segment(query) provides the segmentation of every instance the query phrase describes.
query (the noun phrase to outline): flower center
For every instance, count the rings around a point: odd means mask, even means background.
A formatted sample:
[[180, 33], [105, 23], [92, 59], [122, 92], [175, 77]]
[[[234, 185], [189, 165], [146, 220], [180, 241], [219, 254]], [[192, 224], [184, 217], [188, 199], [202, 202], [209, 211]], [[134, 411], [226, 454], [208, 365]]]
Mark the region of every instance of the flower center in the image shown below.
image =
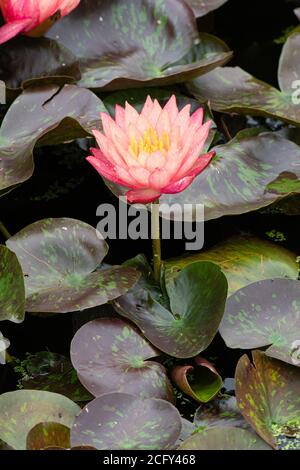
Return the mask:
[[162, 133], [161, 137], [158, 136], [157, 131], [150, 127], [138, 141], [134, 136], [130, 142], [129, 149], [130, 153], [136, 158], [139, 156], [140, 152], [153, 153], [157, 151], [163, 151], [167, 152], [170, 147], [170, 138], [167, 132]]

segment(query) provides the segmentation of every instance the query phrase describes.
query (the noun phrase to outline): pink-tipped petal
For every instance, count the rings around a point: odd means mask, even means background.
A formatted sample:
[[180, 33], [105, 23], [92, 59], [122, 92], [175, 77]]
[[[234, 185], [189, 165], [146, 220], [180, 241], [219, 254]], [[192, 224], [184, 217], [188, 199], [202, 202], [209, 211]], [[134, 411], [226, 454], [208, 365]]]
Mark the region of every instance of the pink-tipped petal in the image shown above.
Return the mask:
[[190, 170], [189, 171], [187, 175], [188, 176], [196, 176], [204, 170], [208, 165], [217, 152], [213, 151], [209, 152], [209, 153], [201, 155]]
[[127, 128], [128, 128], [130, 124], [131, 124], [135, 125], [137, 120], [139, 116], [139, 114], [133, 106], [131, 106], [126, 100], [125, 107], [125, 124]]
[[137, 190], [132, 190], [128, 191], [125, 195], [129, 203], [144, 203], [144, 204], [152, 202], [158, 199], [159, 198], [161, 193], [152, 189], [141, 189]]
[[153, 102], [150, 96], [148, 95], [145, 103], [141, 112], [141, 116], [142, 115], [146, 117], [147, 117], [151, 114], [153, 107]]
[[119, 105], [116, 105], [115, 108], [115, 120], [118, 126], [122, 128], [125, 128], [125, 112], [124, 108]]
[[166, 186], [161, 190], [161, 193], [166, 194], [175, 194], [181, 192], [187, 188], [193, 181], [195, 178], [195, 176], [187, 176], [177, 181], [173, 182]]
[[112, 125], [116, 123], [114, 121], [110, 116], [110, 115], [104, 112], [101, 112], [100, 115], [102, 123], [103, 130], [105, 134], [107, 137], [112, 138], [112, 132], [111, 134]]
[[190, 120], [190, 125], [197, 124], [195, 125], [201, 126], [203, 123], [204, 112], [203, 108], [199, 108], [191, 115]]
[[178, 109], [176, 97], [175, 95], [172, 95], [168, 102], [166, 104], [164, 108], [168, 113], [169, 117], [170, 123], [173, 124], [178, 115], [179, 112]]
[[100, 175], [113, 182], [120, 185], [125, 186], [130, 186], [118, 176], [114, 167], [110, 164], [104, 160], [100, 160], [99, 158], [95, 158], [94, 156], [88, 156], [86, 159], [96, 170]]
[[150, 122], [152, 127], [155, 128], [160, 115], [162, 111], [162, 109], [157, 99], [155, 99], [153, 103], [153, 107], [150, 115], [147, 116]]
[[5, 24], [4, 26], [0, 27], [0, 44], [2, 44], [8, 41], [19, 34], [20, 32], [25, 31], [26, 28], [32, 23], [32, 19], [30, 18], [24, 18], [26, 19], [17, 20]]

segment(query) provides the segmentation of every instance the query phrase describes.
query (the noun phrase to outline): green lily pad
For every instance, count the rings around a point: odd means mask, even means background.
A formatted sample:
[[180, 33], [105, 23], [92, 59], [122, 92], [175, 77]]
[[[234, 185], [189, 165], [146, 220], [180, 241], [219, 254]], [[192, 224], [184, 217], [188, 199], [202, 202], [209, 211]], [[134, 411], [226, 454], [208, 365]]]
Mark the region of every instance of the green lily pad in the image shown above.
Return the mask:
[[251, 284], [239, 290], [228, 299], [223, 319], [220, 326], [220, 333], [229, 348], [250, 349], [269, 346], [265, 354], [292, 364], [300, 366], [300, 357], [297, 361], [296, 353], [298, 340], [300, 347], [300, 281], [285, 279], [270, 279]]
[[295, 280], [298, 278], [299, 266], [296, 260], [297, 256], [292, 252], [274, 243], [246, 234], [228, 239], [207, 250], [198, 252], [194, 254], [181, 256], [181, 257], [164, 261], [165, 277], [166, 284], [184, 268], [184, 267], [192, 263], [200, 261], [208, 261], [216, 263], [223, 271], [228, 281], [228, 291], [230, 295], [243, 287], [256, 281], [273, 278], [290, 278]]
[[25, 276], [26, 298], [26, 310], [32, 312], [46, 312], [61, 313], [82, 310], [104, 304], [113, 299], [127, 292], [138, 280], [139, 275], [135, 269], [121, 266], [116, 266], [96, 271], [108, 251], [108, 247], [105, 241], [99, 237], [95, 228], [83, 222], [66, 218], [59, 218], [55, 219], [44, 219], [28, 226], [9, 239], [6, 245], [17, 255]]
[[[111, 90], [153, 85], [164, 85], [186, 81], [209, 71], [215, 67], [228, 62], [232, 55], [225, 44], [220, 52], [220, 41], [216, 38], [198, 35], [195, 19], [192, 11], [183, 0], [127, 0], [126, 4], [121, 0], [81, 0], [80, 5], [70, 14], [54, 25], [48, 33], [49, 37], [55, 39], [64, 45], [79, 59], [82, 75], [79, 85], [89, 88]], [[194, 46], [199, 46], [201, 58], [193, 62], [186, 61], [185, 57]], [[202, 54], [203, 48], [210, 49], [206, 54]]]
[[179, 450], [253, 450], [271, 450], [271, 448], [262, 440], [248, 431], [243, 429], [232, 427], [217, 427], [195, 434], [186, 440], [179, 448]]
[[215, 397], [222, 387], [222, 379], [212, 364], [208, 361], [201, 357], [197, 357], [194, 359], [195, 365], [179, 365], [174, 367], [171, 372], [171, 376], [173, 380], [180, 389], [196, 401], [206, 403]]
[[33, 427], [29, 432], [27, 436], [26, 442], [26, 446], [27, 450], [43, 450], [51, 446], [55, 446], [57, 445], [66, 448], [70, 448], [70, 428], [62, 424], [54, 422], [46, 422], [44, 423], [40, 423]]
[[252, 429], [248, 422], [244, 418], [238, 408], [235, 396], [226, 395], [219, 398], [216, 398], [210, 402], [202, 405], [196, 410], [194, 418], [194, 424], [198, 432], [212, 428], [219, 427], [225, 428], [226, 427], [232, 427], [250, 430]]
[[278, 79], [281, 91], [264, 82], [257, 79], [239, 67], [230, 67], [218, 68], [207, 74], [192, 81], [189, 86], [189, 91], [201, 100], [209, 101], [213, 110], [232, 113], [260, 115], [274, 117], [283, 121], [299, 126], [300, 124], [300, 109], [297, 100], [299, 93], [295, 87], [296, 80], [300, 80], [300, 33], [297, 32], [289, 36], [283, 47], [279, 63], [278, 75]]
[[80, 411], [80, 407], [64, 396], [55, 393], [33, 390], [17, 390], [19, 391], [10, 392], [0, 395], [0, 439], [16, 450], [26, 450], [26, 438], [29, 431], [37, 424], [43, 422], [56, 422], [71, 428], [74, 421], [75, 417]]
[[250, 361], [247, 355], [242, 356], [237, 366], [236, 373], [236, 393], [238, 405], [244, 417], [261, 437], [274, 448], [285, 450], [300, 449], [300, 418], [299, 414], [300, 400], [300, 369], [273, 358], [269, 357], [262, 352], [258, 351], [252, 351], [253, 365]]
[[169, 448], [177, 442], [181, 429], [181, 418], [177, 409], [167, 401], [159, 399], [142, 399], [129, 394], [115, 392], [103, 395], [88, 404], [77, 417], [71, 430], [71, 446], [86, 445], [95, 447], [99, 450], [153, 450]]
[[16, 90], [21, 91], [22, 87], [45, 84], [56, 84], [61, 85], [79, 80], [81, 76], [78, 61], [71, 51], [59, 44], [54, 40], [46, 38], [32, 38], [24, 36], [19, 36], [12, 40], [0, 45], [0, 80], [4, 81], [8, 90]]
[[171, 401], [174, 400], [172, 388], [166, 374], [165, 367], [151, 359], [161, 354], [158, 350], [148, 343], [137, 329], [129, 323], [121, 319], [115, 318], [101, 318], [87, 323], [78, 330], [71, 344], [71, 359], [74, 367], [78, 373], [79, 378], [84, 387], [97, 397], [103, 394], [115, 391], [127, 393], [143, 398], [159, 398]]
[[[205, 219], [209, 220], [228, 215], [242, 214], [269, 205], [287, 195], [300, 192], [300, 148], [295, 144], [273, 133], [264, 133], [257, 135], [258, 129], [240, 131], [230, 143], [215, 147], [216, 156], [208, 166], [184, 192], [173, 195], [163, 195], [160, 200], [161, 203], [178, 204], [175, 208], [175, 215], [182, 216], [182, 208], [184, 204], [192, 206], [185, 206], [185, 217], [197, 218], [194, 204], [203, 204], [205, 208]], [[170, 218], [170, 209], [162, 211], [162, 215], [166, 218]]]
[[218, 8], [227, 2], [229, 0], [186, 0], [193, 10], [196, 17], [201, 17]]
[[21, 379], [20, 383], [23, 388], [33, 390], [40, 390], [58, 393], [67, 397], [77, 403], [90, 401], [93, 398], [81, 384], [78, 379], [77, 374], [72, 365], [69, 359], [59, 354], [46, 351], [42, 351], [28, 357], [26, 361], [22, 361], [22, 365], [25, 370], [25, 376]]
[[6, 247], [1, 245], [0, 248], [0, 321], [5, 320], [9, 320], [16, 323], [20, 323], [24, 320], [25, 312], [25, 289], [22, 269], [16, 255]]
[[100, 117], [100, 112], [105, 110], [102, 101], [90, 91], [73, 85], [65, 85], [61, 90], [58, 86], [39, 87], [33, 90], [27, 89], [17, 98], [9, 109], [5, 116], [0, 129], [0, 151], [2, 168], [0, 182], [0, 194], [3, 194], [31, 177], [34, 170], [33, 151], [36, 144], [57, 144], [89, 135], [94, 128], [101, 128]]
[[[152, 279], [144, 272], [141, 280], [125, 295], [114, 301], [114, 305], [118, 313], [132, 321], [138, 326], [149, 341], [162, 351], [174, 357], [182, 358], [193, 357], [207, 348], [217, 332], [224, 310], [224, 306], [227, 295], [227, 282], [225, 276], [218, 267], [212, 263], [203, 261], [186, 266], [172, 281], [167, 284], [167, 292], [165, 296], [153, 283]], [[136, 258], [129, 265], [140, 267], [140, 259]]]

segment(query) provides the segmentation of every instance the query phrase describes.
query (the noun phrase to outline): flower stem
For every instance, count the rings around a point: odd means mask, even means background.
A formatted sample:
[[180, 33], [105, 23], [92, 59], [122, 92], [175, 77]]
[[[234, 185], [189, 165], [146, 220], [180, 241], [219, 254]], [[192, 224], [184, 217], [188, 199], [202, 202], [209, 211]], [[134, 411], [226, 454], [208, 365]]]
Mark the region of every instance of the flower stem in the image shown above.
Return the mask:
[[159, 204], [159, 200], [156, 200], [151, 206], [151, 232], [152, 240], [153, 260], [153, 264], [154, 278], [156, 282], [160, 283], [161, 263], [161, 251], [160, 228]]
[[9, 239], [11, 236], [11, 235], [8, 231], [4, 224], [0, 221], [0, 232], [3, 236], [5, 240]]

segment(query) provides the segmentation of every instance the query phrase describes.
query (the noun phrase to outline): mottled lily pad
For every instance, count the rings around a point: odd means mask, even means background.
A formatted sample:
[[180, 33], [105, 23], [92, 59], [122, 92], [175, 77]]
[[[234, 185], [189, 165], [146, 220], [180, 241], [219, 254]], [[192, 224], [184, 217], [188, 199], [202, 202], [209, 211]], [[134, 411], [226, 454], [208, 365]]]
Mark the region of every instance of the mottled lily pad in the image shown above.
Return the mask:
[[78, 379], [77, 374], [72, 365], [69, 359], [59, 354], [47, 351], [43, 351], [27, 357], [26, 361], [22, 361], [22, 365], [25, 370], [24, 372], [26, 375], [22, 378], [20, 383], [23, 388], [34, 390], [41, 390], [58, 393], [66, 396], [73, 401], [78, 403], [90, 401], [93, 398], [81, 384]]
[[23, 36], [19, 36], [14, 39], [0, 46], [0, 79], [5, 82], [7, 89], [12, 90], [20, 90], [22, 87], [52, 83], [62, 85], [68, 82], [79, 80], [81, 76], [77, 59], [69, 50], [54, 40], [46, 38], [32, 38]]
[[205, 403], [211, 400], [219, 392], [222, 387], [222, 379], [212, 364], [208, 361], [200, 357], [196, 357], [194, 360], [195, 365], [179, 365], [174, 367], [171, 372], [171, 377], [176, 384], [183, 392], [192, 397], [196, 401]]
[[[266, 206], [287, 195], [300, 192], [300, 150], [299, 146], [273, 133], [264, 133], [257, 135], [258, 129], [254, 129], [239, 132], [233, 140], [226, 144], [215, 147], [216, 156], [209, 165], [184, 192], [173, 195], [164, 195], [160, 198], [161, 203], [178, 204], [173, 213], [181, 215], [183, 203], [185, 204], [186, 216], [196, 219], [195, 204], [205, 204], [205, 220], [214, 219], [226, 215], [242, 214]], [[162, 211], [163, 217], [170, 218], [170, 211], [167, 205], [167, 210]]]
[[20, 323], [24, 320], [25, 312], [25, 289], [22, 269], [16, 255], [6, 247], [1, 245], [0, 248], [0, 321], [5, 320], [9, 320], [16, 323]]
[[46, 422], [44, 423], [40, 423], [33, 427], [29, 432], [26, 439], [26, 446], [27, 450], [43, 450], [48, 447], [57, 445], [66, 448], [70, 448], [70, 428], [62, 424], [54, 422]]
[[225, 4], [228, 0], [186, 0], [193, 10], [196, 17], [201, 17]]
[[218, 264], [228, 279], [229, 295], [232, 294], [241, 288], [256, 281], [273, 278], [290, 278], [296, 280], [298, 277], [299, 265], [296, 261], [297, 256], [292, 252], [274, 243], [246, 234], [233, 237], [218, 244], [207, 250], [188, 255], [183, 256], [165, 261], [164, 263], [166, 283], [180, 272], [185, 266], [198, 261], [210, 261]]
[[[218, 267], [212, 263], [203, 261], [186, 266], [167, 286], [167, 296], [153, 286], [152, 278], [144, 272], [144, 277], [125, 295], [114, 301], [115, 308], [121, 315], [136, 323], [146, 337], [153, 344], [162, 351], [174, 357], [185, 358], [194, 356], [206, 349], [213, 339], [217, 331], [223, 314], [225, 301], [227, 296], [227, 282], [225, 276]], [[131, 261], [130, 265], [139, 267], [140, 257]]]
[[238, 405], [243, 415], [259, 435], [274, 448], [286, 450], [300, 449], [300, 418], [299, 414], [300, 404], [300, 369], [276, 359], [271, 358], [259, 351], [253, 351], [253, 365], [250, 361], [247, 355], [242, 356], [237, 366], [236, 373], [236, 393]]
[[235, 396], [233, 396], [226, 395], [219, 398], [216, 398], [209, 403], [203, 404], [196, 410], [194, 418], [194, 424], [198, 431], [201, 431], [217, 427], [235, 427], [250, 430], [252, 429], [248, 422], [244, 418], [238, 408]]
[[145, 340], [138, 330], [128, 322], [117, 318], [102, 318], [87, 323], [78, 330], [71, 344], [71, 360], [84, 387], [97, 397], [105, 393], [116, 391], [127, 393], [143, 398], [161, 398], [166, 400], [173, 401], [173, 392], [164, 367], [156, 362], [149, 360], [157, 356], [161, 353]]
[[9, 109], [5, 116], [0, 129], [0, 149], [1, 161], [0, 194], [6, 192], [31, 177], [34, 170], [33, 151], [36, 144], [57, 144], [89, 135], [94, 128], [101, 128], [100, 117], [100, 112], [105, 110], [103, 103], [98, 97], [88, 90], [71, 85], [66, 85], [61, 89], [57, 86], [45, 86], [32, 89], [27, 89], [17, 98]]
[[133, 395], [122, 393], [109, 393], [95, 399], [84, 408], [76, 419], [71, 430], [71, 446], [86, 445], [95, 447], [99, 450], [155, 450], [169, 448], [177, 441], [181, 431], [181, 420], [180, 415], [176, 408], [168, 402], [160, 399], [141, 399]]
[[17, 390], [19, 391], [10, 392], [0, 395], [0, 439], [16, 450], [26, 450], [26, 438], [29, 431], [37, 424], [43, 422], [56, 422], [69, 427], [73, 424], [75, 417], [80, 411], [80, 407], [64, 396], [54, 393], [33, 390]]
[[[198, 35], [195, 19], [192, 11], [183, 0], [127, 0], [125, 4], [123, 0], [82, 0], [79, 6], [72, 13], [55, 24], [47, 34], [66, 46], [79, 59], [82, 75], [79, 84], [84, 87], [109, 90], [143, 86], [164, 85], [188, 80], [207, 72], [217, 66], [225, 64], [232, 57], [226, 45], [220, 46], [221, 42], [218, 38]], [[199, 48], [200, 57], [193, 61], [186, 60], [186, 55], [196, 47]]]
[[230, 67], [218, 68], [207, 74], [192, 81], [189, 86], [189, 90], [202, 101], [209, 101], [212, 109], [223, 112], [259, 115], [274, 117], [281, 120], [295, 125], [300, 126], [300, 109], [297, 98], [299, 94], [295, 85], [300, 78], [300, 58], [299, 54], [300, 46], [300, 33], [297, 32], [289, 36], [283, 48], [279, 63], [278, 75], [278, 79], [281, 91], [262, 81], [258, 80], [242, 69], [238, 67]]
[[179, 448], [179, 450], [271, 450], [271, 448], [262, 440], [257, 436], [244, 429], [232, 427], [215, 427], [195, 434], [186, 440]]
[[220, 328], [220, 333], [229, 348], [252, 349], [267, 346], [271, 346], [267, 349], [266, 354], [292, 364], [300, 366], [300, 357], [297, 361], [295, 354], [297, 340], [300, 347], [300, 281], [285, 279], [270, 279], [251, 284], [239, 290], [228, 299], [223, 319]]
[[83, 222], [66, 218], [58, 218], [56, 219], [44, 219], [28, 226], [9, 239], [6, 244], [17, 255], [25, 276], [26, 298], [26, 310], [32, 312], [48, 312], [61, 313], [82, 310], [103, 304], [127, 292], [135, 283], [138, 279], [139, 275], [135, 269], [121, 266], [116, 266], [96, 271], [108, 251], [108, 246], [93, 227]]

